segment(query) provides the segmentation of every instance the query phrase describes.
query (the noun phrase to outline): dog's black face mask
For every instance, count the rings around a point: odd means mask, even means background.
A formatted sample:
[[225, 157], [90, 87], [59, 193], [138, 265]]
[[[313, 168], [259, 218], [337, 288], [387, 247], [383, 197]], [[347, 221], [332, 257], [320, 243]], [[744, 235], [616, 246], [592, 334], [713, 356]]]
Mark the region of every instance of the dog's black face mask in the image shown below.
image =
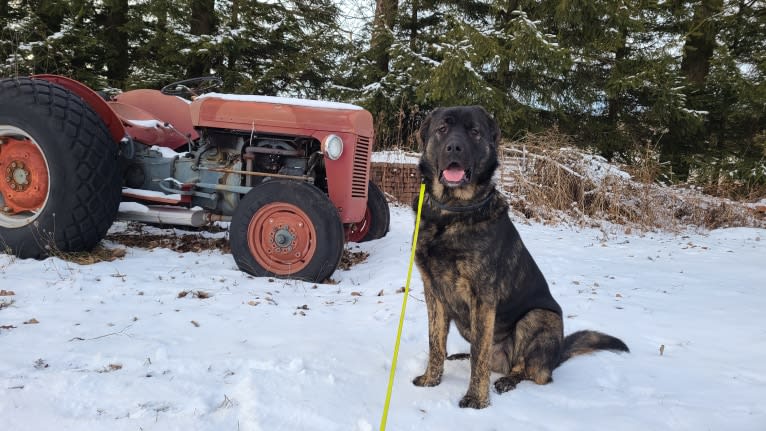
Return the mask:
[[479, 191], [476, 186], [489, 185], [497, 165], [496, 149], [500, 136], [499, 128], [495, 120], [481, 106], [459, 106], [447, 108], [439, 108], [430, 113], [422, 124], [419, 132], [423, 153], [420, 164], [421, 172], [431, 187], [431, 191], [437, 194], [457, 197], [463, 199], [470, 199]]

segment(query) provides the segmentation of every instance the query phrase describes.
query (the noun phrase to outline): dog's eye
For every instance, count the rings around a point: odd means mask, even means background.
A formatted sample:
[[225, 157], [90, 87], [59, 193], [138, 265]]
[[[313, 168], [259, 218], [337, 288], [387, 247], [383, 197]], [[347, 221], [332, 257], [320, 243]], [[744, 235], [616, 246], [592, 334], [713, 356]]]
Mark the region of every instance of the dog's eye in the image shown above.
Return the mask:
[[478, 128], [472, 128], [471, 130], [470, 128], [470, 132], [474, 137], [478, 137], [480, 136], [480, 132]]
[[447, 127], [446, 125], [443, 125], [437, 129], [438, 132], [444, 134], [442, 133], [446, 133], [448, 128]]

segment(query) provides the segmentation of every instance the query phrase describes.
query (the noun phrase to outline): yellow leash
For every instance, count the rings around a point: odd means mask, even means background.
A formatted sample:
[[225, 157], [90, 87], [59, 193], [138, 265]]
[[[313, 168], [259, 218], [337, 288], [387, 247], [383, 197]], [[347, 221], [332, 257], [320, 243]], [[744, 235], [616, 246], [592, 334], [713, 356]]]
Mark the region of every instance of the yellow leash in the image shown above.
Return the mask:
[[420, 188], [416, 219], [408, 271], [397, 333], [393, 355], [387, 391], [380, 428], [380, 431], [385, 431], [392, 390], [393, 386], [400, 342], [403, 326], [407, 300], [409, 293], [410, 283], [419, 229], [419, 225], [424, 195], [425, 185], [421, 183]]

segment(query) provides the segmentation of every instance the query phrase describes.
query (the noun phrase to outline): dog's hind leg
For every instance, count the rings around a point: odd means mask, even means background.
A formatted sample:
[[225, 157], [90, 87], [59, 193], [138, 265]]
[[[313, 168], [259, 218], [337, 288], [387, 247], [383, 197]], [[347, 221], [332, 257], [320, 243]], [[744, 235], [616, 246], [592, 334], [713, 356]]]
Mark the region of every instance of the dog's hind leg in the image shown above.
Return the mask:
[[536, 309], [526, 314], [516, 325], [514, 332], [514, 341], [511, 372], [495, 381], [495, 389], [499, 394], [515, 388], [518, 383], [524, 380], [531, 380], [538, 384], [546, 384], [552, 381], [552, 371], [558, 365], [563, 339], [563, 324], [559, 315], [548, 310]]

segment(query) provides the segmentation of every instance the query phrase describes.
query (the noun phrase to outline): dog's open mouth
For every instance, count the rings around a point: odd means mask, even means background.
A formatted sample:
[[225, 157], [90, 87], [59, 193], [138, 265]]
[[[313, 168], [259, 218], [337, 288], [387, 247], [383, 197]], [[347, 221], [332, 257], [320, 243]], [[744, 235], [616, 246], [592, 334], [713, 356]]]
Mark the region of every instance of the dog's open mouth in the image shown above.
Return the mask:
[[466, 184], [470, 181], [471, 171], [472, 170], [463, 168], [460, 164], [452, 162], [447, 168], [442, 171], [441, 176], [442, 183], [450, 187], [456, 187]]

